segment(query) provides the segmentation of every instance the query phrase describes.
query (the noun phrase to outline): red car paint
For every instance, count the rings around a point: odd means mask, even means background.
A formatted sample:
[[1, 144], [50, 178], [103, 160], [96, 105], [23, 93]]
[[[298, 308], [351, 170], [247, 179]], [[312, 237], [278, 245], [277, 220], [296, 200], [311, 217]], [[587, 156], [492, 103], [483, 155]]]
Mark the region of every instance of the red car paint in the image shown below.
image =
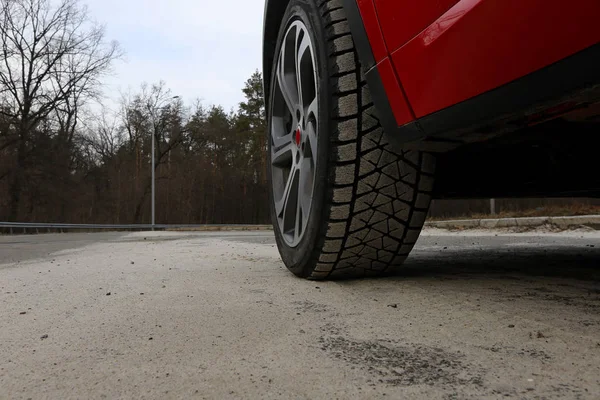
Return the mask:
[[373, 0], [357, 0], [358, 5], [369, 40], [376, 63], [378, 63], [388, 56], [388, 52], [384, 40], [382, 32], [380, 28], [376, 9]]
[[[414, 115], [419, 118], [448, 107], [508, 83], [578, 52], [600, 41], [600, 28], [598, 23], [600, 0], [579, 0], [575, 1], [557, 0], [442, 0], [413, 1], [405, 0], [358, 0], [369, 41], [377, 45], [377, 57], [381, 57], [381, 39], [376, 32], [383, 32], [388, 53], [400, 82], [392, 82], [384, 59], [377, 59], [386, 91], [398, 123], [406, 121], [404, 105], [407, 100]], [[376, 5], [379, 26], [372, 16], [372, 5]]]
[[379, 23], [384, 34], [387, 47], [390, 53], [402, 46], [421, 32], [433, 23], [451, 7], [459, 1], [456, 0], [374, 0], [379, 18]]
[[413, 112], [408, 103], [403, 89], [390, 60], [389, 55], [379, 23], [379, 19], [377, 13], [373, 0], [356, 0], [359, 8], [371, 47], [375, 61], [395, 118], [396, 122], [399, 126], [409, 123], [415, 119]]
[[392, 109], [398, 126], [406, 124], [414, 120], [415, 118], [407, 102], [401, 86], [389, 58], [386, 58], [377, 65], [378, 70]]

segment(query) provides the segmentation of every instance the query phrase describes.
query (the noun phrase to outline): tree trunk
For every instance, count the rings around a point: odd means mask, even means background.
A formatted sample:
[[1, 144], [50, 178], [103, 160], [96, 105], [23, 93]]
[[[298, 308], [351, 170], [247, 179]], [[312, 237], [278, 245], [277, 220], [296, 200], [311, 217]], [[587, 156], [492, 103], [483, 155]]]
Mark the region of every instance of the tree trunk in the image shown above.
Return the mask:
[[146, 197], [148, 193], [151, 188], [151, 178], [145, 188], [141, 198], [136, 207], [134, 217], [134, 223], [141, 223], [141, 216]]
[[10, 187], [9, 220], [9, 222], [19, 222], [18, 220], [20, 216], [19, 211], [21, 200], [23, 181], [23, 177], [25, 170], [25, 162], [26, 144], [25, 140], [26, 136], [26, 128], [22, 125], [19, 137], [19, 142], [17, 150], [17, 163]]

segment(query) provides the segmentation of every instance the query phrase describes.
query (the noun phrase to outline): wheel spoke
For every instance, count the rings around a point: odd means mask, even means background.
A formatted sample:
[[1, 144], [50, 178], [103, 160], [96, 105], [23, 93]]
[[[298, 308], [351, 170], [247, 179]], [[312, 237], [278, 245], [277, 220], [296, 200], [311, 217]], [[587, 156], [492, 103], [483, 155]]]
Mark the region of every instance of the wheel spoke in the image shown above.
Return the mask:
[[278, 217], [284, 219], [288, 204], [290, 201], [290, 196], [292, 193], [295, 179], [294, 179], [297, 173], [297, 168], [293, 165], [289, 175], [283, 193], [282, 198], [275, 202], [275, 207], [276, 213]]
[[304, 225], [303, 225], [301, 220], [302, 216], [302, 214], [301, 197], [297, 200], [296, 207], [295, 217], [294, 232], [294, 241], [297, 241], [301, 236], [302, 230]]
[[312, 197], [314, 178], [314, 170], [312, 162], [310, 159], [304, 159], [300, 165], [299, 186], [299, 197], [298, 206], [302, 213], [302, 228], [306, 227], [308, 220]]
[[[282, 147], [275, 151], [275, 146], [273, 146], [272, 155], [271, 159], [272, 165], [279, 166], [287, 166], [291, 165], [292, 160], [293, 156], [293, 145], [290, 138]], [[289, 135], [291, 139], [291, 135]]]
[[308, 107], [306, 113], [307, 120], [308, 119], [313, 119], [317, 122], [318, 112], [318, 101], [316, 95]]
[[278, 152], [280, 148], [284, 146], [291, 145], [293, 138], [293, 133], [289, 133], [283, 136], [279, 137], [275, 136], [276, 132], [272, 131], [273, 146]]
[[[310, 148], [310, 155], [313, 160], [317, 160], [317, 136], [316, 132], [315, 127], [316, 122], [312, 121], [310, 122], [309, 122], [306, 128], [308, 147], [309, 150]], [[306, 156], [307, 152], [305, 149], [305, 154]]]
[[303, 94], [302, 87], [302, 60], [305, 53], [310, 47], [310, 39], [307, 32], [304, 30], [298, 29], [296, 39], [296, 56], [295, 63], [297, 80], [298, 94], [299, 102], [298, 103], [303, 110], [304, 108]]
[[[310, 39], [307, 32], [303, 30], [298, 30], [298, 33], [297, 40], [300, 39], [299, 43], [297, 43], [297, 47], [298, 51], [297, 50], [298, 58], [297, 56], [298, 61], [300, 61], [304, 55], [304, 54], [310, 47]], [[300, 38], [300, 33], [302, 33], [302, 37]]]
[[287, 35], [282, 47], [281, 54], [276, 73], [278, 82], [282, 95], [290, 113], [295, 114], [295, 105], [299, 103], [297, 80], [297, 72], [295, 69], [291, 74], [288, 70], [286, 73], [286, 57], [295, 57], [295, 51], [293, 56], [286, 53], [290, 49], [286, 49]]
[[308, 140], [312, 156], [315, 157], [317, 156], [317, 143], [318, 121], [318, 101], [316, 97], [315, 97], [307, 109], [306, 118], [308, 122], [306, 127], [307, 135]]

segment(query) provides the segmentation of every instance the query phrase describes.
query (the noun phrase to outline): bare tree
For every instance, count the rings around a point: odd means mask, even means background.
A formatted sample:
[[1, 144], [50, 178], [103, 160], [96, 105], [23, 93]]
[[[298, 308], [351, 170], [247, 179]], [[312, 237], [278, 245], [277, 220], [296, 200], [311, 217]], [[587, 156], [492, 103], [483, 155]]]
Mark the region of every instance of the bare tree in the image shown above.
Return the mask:
[[[129, 151], [134, 153], [135, 161], [134, 184], [136, 195], [139, 200], [133, 213], [133, 221], [140, 221], [144, 206], [148, 196], [151, 192], [152, 184], [151, 174], [147, 174], [148, 169], [158, 174], [160, 166], [166, 164], [166, 174], [170, 171], [170, 158], [172, 151], [178, 147], [184, 139], [186, 120], [186, 111], [179, 97], [173, 95], [163, 82], [150, 86], [146, 84], [142, 85], [140, 93], [133, 96], [131, 94], [123, 96], [121, 103], [121, 116], [124, 130], [129, 138]], [[152, 143], [154, 143], [154, 164], [147, 163], [152, 159]], [[165, 179], [164, 176], [159, 175], [157, 179]], [[141, 177], [147, 176], [143, 183]]]
[[123, 127], [120, 126], [120, 122], [117, 116], [106, 107], [102, 107], [99, 113], [95, 114], [91, 113], [86, 114], [83, 122], [84, 142], [88, 150], [90, 159], [95, 163], [99, 164], [110, 161], [117, 156], [118, 150], [125, 145], [125, 138], [123, 132]]
[[79, 108], [86, 99], [96, 95], [100, 85], [100, 78], [108, 72], [111, 64], [121, 53], [117, 42], [106, 42], [104, 28], [92, 22], [85, 7], [75, 0], [0, 0], [0, 116], [10, 121], [12, 135], [9, 140], [5, 140], [4, 146], [17, 145], [17, 162], [11, 174], [10, 189], [11, 194], [9, 219], [17, 219], [21, 192], [28, 153], [32, 140], [31, 133], [43, 122], [53, 120], [61, 126], [58, 130], [68, 144], [73, 141]]

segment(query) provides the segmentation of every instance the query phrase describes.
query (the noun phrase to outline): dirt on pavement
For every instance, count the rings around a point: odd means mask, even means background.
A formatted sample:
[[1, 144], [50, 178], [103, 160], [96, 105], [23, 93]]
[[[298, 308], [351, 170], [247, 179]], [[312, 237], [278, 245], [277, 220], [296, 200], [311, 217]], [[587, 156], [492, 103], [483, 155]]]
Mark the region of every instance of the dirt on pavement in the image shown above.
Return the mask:
[[[427, 231], [399, 276], [358, 281], [314, 282], [296, 279], [284, 269], [269, 233], [205, 235], [181, 233], [128, 234], [100, 238], [83, 246], [64, 246], [41, 257], [0, 263], [0, 398], [208, 398], [320, 398], [533, 399], [595, 399], [600, 398], [600, 234], [574, 231], [568, 234], [454, 233]], [[34, 240], [19, 245], [23, 251], [36, 245]], [[0, 256], [7, 245], [0, 241]]]

